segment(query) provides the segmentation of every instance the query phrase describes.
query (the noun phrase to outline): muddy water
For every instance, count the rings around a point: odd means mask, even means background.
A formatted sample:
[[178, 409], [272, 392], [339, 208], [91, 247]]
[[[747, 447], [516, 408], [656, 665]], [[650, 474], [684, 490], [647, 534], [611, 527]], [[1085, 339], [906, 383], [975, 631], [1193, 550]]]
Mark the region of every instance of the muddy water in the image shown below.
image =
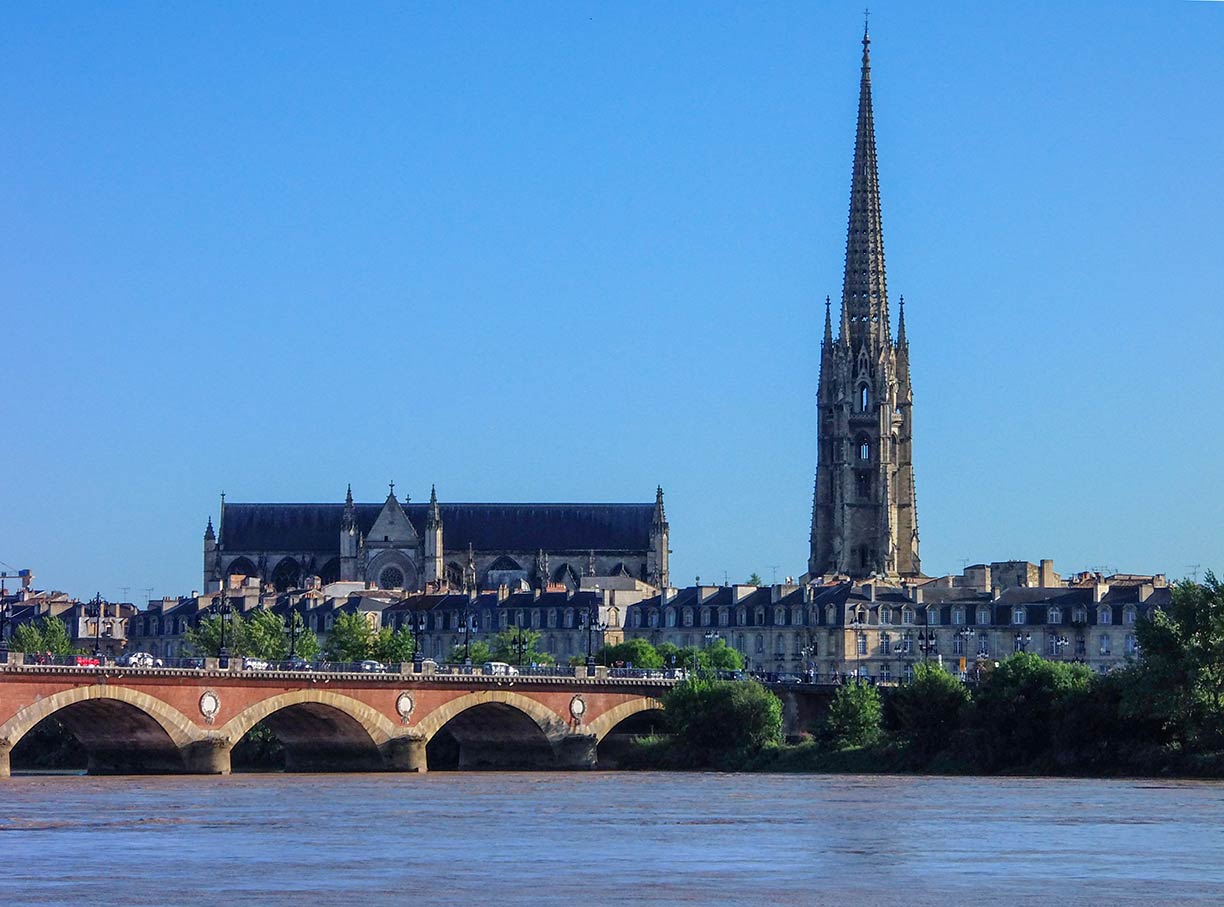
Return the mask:
[[852, 904], [858, 907], [979, 904], [1214, 905], [1224, 904], [1224, 784], [1198, 782], [612, 773], [574, 774], [439, 773], [431, 775], [237, 775], [226, 777], [91, 778], [79, 776], [20, 776], [0, 783], [0, 891], [11, 904], [420, 904], [645, 905], [706, 904]]

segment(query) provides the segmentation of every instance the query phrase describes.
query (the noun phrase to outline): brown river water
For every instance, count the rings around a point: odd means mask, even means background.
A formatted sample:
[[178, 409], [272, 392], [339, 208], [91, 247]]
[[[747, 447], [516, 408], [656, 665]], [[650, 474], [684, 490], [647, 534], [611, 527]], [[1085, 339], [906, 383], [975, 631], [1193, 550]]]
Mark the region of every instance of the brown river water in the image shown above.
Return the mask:
[[437, 773], [425, 775], [234, 775], [226, 777], [97, 778], [80, 776], [18, 776], [0, 783], [0, 893], [9, 904], [240, 905], [392, 904], [523, 905], [877, 905], [1217, 905], [1224, 904], [1224, 783], [1198, 782], [783, 775], [621, 773]]

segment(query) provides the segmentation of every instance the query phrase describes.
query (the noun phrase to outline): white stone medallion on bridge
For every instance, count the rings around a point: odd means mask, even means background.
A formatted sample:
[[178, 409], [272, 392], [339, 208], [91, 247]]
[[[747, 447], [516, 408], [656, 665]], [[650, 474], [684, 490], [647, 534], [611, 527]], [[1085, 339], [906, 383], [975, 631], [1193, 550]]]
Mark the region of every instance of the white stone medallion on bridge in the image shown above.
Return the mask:
[[576, 723], [581, 723], [584, 715], [587, 709], [587, 705], [585, 699], [580, 693], [572, 697], [569, 707], [571, 713]]
[[400, 693], [396, 700], [395, 704], [397, 713], [399, 714], [404, 724], [408, 724], [415, 707], [414, 698], [410, 692], [406, 691]]
[[201, 696], [199, 700], [199, 710], [207, 723], [212, 724], [220, 709], [220, 700], [218, 694], [211, 690], [206, 690]]

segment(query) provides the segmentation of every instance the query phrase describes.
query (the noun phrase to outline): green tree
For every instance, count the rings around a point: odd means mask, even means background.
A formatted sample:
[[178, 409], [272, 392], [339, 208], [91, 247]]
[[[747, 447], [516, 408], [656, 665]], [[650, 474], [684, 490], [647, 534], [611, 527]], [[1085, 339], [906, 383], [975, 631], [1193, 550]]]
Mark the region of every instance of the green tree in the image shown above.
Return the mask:
[[885, 702], [884, 716], [886, 726], [899, 738], [906, 741], [919, 753], [929, 755], [947, 747], [961, 726], [963, 712], [970, 699], [969, 690], [938, 663], [926, 663], [915, 666], [914, 679], [895, 689]]
[[386, 627], [381, 628], [374, 638], [371, 648], [372, 657], [386, 664], [412, 662], [414, 651], [414, 638], [412, 632], [408, 627], [404, 626], [396, 630]]
[[757, 586], [763, 585], [763, 581], [759, 574], [754, 571], [747, 579], [745, 582], [746, 585]]
[[740, 757], [759, 752], [765, 745], [777, 743], [781, 739], [782, 709], [780, 700], [758, 683], [693, 678], [678, 684], [664, 696], [665, 716], [679, 743], [697, 764], [709, 764], [733, 754]]
[[47, 616], [36, 622], [22, 623], [13, 629], [9, 645], [11, 650], [28, 653], [50, 653], [54, 655], [67, 655], [74, 651], [65, 623], [58, 618]]
[[743, 668], [744, 662], [742, 654], [737, 650], [727, 645], [726, 641], [720, 637], [713, 640], [703, 651], [703, 666], [715, 670], [739, 670]]
[[[469, 647], [469, 657], [473, 665], [481, 665], [494, 659], [489, 644], [482, 640], [472, 640]], [[452, 648], [450, 659], [451, 663], [462, 664], [465, 656], [464, 646], [460, 644]]]
[[[244, 654], [277, 662], [287, 660], [289, 656], [290, 644], [289, 630], [283, 616], [262, 608], [250, 613], [243, 621]], [[301, 614], [295, 611], [293, 615], [294, 627], [294, 651], [297, 656], [310, 660], [317, 657], [321, 649], [316, 635], [306, 627]]]
[[670, 641], [665, 641], [656, 646], [656, 650], [662, 661], [663, 666], [668, 668], [682, 666], [681, 651], [679, 647]]
[[492, 640], [490, 646], [492, 654], [491, 660], [515, 664], [520, 663], [520, 645], [521, 647], [521, 664], [538, 663], [552, 663], [553, 656], [539, 650], [539, 642], [541, 635], [538, 631], [528, 629], [510, 628], [498, 633]]
[[335, 617], [332, 628], [328, 635], [325, 650], [330, 659], [341, 662], [358, 662], [370, 658], [375, 638], [374, 630], [364, 614], [360, 612], [338, 612]]
[[664, 664], [662, 657], [656, 649], [648, 640], [640, 638], [633, 638], [612, 646], [605, 646], [599, 651], [598, 660], [605, 665], [614, 665], [621, 661], [627, 666], [645, 669], [655, 669], [662, 668]]
[[1032, 653], [1019, 653], [1006, 659], [986, 675], [975, 691], [970, 716], [970, 727], [975, 751], [984, 769], [1037, 767], [1053, 759], [1052, 740], [1062, 726], [1073, 705], [1088, 691], [1093, 675], [1087, 666], [1046, 660]]
[[[223, 615], [209, 614], [199, 620], [195, 627], [190, 627], [183, 636], [196, 654], [215, 657], [220, 654]], [[250, 654], [246, 636], [246, 622], [238, 612], [231, 612], [225, 619], [225, 645], [228, 655], [241, 656]]]
[[881, 734], [882, 710], [879, 693], [876, 687], [861, 681], [851, 681], [838, 689], [819, 728], [819, 736], [826, 745], [838, 748], [869, 746], [877, 742]]
[[1162, 728], [1164, 737], [1185, 752], [1224, 749], [1224, 586], [1211, 571], [1202, 584], [1186, 580], [1174, 585], [1168, 610], [1158, 610], [1138, 622], [1137, 633], [1142, 655], [1138, 669], [1140, 681], [1132, 686], [1125, 706], [1131, 714], [1152, 716]]

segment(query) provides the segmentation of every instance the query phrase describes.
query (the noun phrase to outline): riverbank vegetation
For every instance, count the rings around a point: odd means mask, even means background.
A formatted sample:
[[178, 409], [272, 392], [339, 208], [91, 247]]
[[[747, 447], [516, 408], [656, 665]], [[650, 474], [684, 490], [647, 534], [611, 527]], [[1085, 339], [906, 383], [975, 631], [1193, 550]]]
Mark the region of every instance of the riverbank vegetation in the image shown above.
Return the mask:
[[989, 667], [973, 687], [961, 683], [936, 664], [919, 665], [912, 682], [888, 689], [852, 682], [837, 688], [821, 718], [788, 744], [781, 741], [781, 703], [767, 690], [756, 683], [699, 679], [680, 684], [663, 699], [670, 735], [639, 739], [620, 762], [626, 768], [828, 772], [1119, 775], [1186, 775], [1224, 777], [1224, 585], [1209, 573], [1205, 583], [1178, 583], [1169, 609], [1139, 623], [1140, 657], [1128, 667], [1100, 676], [1081, 664], [1046, 660], [1023, 652]]

